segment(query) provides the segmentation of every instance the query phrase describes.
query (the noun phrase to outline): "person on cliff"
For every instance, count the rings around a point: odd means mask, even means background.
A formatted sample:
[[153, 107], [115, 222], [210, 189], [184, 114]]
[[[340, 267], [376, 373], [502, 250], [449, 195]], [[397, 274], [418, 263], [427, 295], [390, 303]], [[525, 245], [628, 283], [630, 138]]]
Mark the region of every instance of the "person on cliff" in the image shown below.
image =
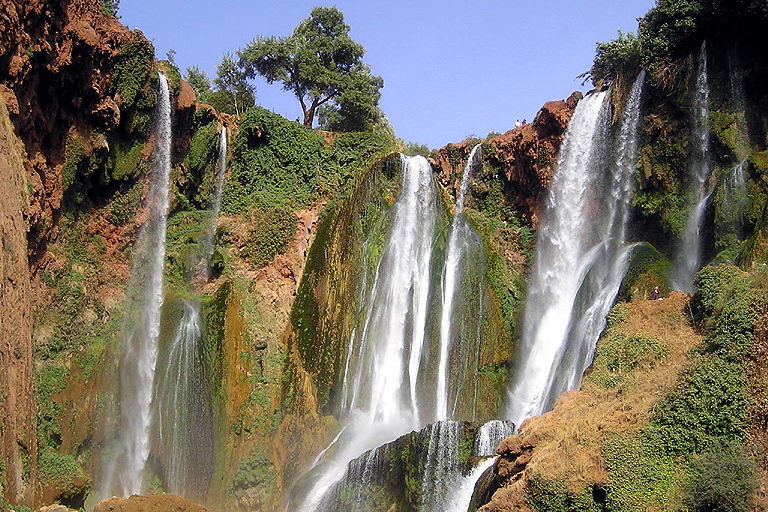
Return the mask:
[[528, 124], [527, 119], [524, 119], [522, 122], [522, 126], [526, 126]]
[[651, 299], [654, 300], [660, 300], [662, 299], [661, 295], [660, 288], [659, 286], [656, 286], [653, 291], [651, 295]]
[[515, 127], [516, 129], [521, 127], [521, 123], [519, 119], [515, 121]]

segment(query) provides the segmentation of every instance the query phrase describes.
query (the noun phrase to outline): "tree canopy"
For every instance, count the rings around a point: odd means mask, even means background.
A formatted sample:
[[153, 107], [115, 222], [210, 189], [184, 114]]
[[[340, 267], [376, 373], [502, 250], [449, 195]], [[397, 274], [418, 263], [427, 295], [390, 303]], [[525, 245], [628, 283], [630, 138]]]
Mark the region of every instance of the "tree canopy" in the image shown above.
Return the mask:
[[363, 62], [364, 48], [349, 36], [350, 27], [344, 22], [343, 14], [335, 7], [317, 7], [296, 27], [291, 35], [285, 38], [270, 37], [257, 39], [240, 51], [240, 65], [247, 77], [261, 75], [270, 83], [281, 82], [284, 89], [293, 93], [301, 104], [304, 125], [311, 127], [319, 113], [326, 128], [343, 130], [364, 130], [375, 124], [381, 115], [378, 105], [383, 79], [372, 74], [369, 67]]
[[241, 114], [249, 108], [255, 105], [255, 94], [253, 86], [248, 83], [242, 70], [238, 67], [237, 63], [231, 55], [225, 54], [217, 66], [217, 75], [213, 80], [213, 85], [206, 73], [195, 66], [187, 68], [186, 79], [196, 93], [199, 102], [210, 104], [218, 111], [233, 114]]

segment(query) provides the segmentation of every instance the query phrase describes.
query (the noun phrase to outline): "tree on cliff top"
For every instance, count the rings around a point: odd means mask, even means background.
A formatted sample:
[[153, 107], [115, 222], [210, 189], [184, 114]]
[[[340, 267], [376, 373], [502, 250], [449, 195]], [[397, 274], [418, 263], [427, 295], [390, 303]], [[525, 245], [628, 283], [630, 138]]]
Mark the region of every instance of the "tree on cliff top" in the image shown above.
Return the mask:
[[241, 114], [249, 108], [255, 105], [255, 92], [253, 87], [247, 82], [244, 74], [230, 54], [225, 54], [217, 67], [217, 75], [213, 81], [213, 85], [205, 72], [195, 66], [187, 68], [186, 79], [195, 91], [199, 102], [209, 104], [218, 111], [233, 114]]
[[269, 83], [282, 82], [284, 88], [296, 96], [302, 108], [304, 125], [311, 127], [320, 108], [323, 107], [323, 117], [327, 126], [339, 129], [356, 130], [365, 129], [376, 122], [380, 116], [378, 105], [383, 79], [371, 74], [369, 67], [362, 62], [364, 48], [349, 36], [350, 27], [344, 22], [343, 14], [335, 7], [317, 7], [294, 30], [291, 36], [284, 38], [258, 38], [240, 52], [240, 65], [249, 78], [258, 74], [264, 77]]

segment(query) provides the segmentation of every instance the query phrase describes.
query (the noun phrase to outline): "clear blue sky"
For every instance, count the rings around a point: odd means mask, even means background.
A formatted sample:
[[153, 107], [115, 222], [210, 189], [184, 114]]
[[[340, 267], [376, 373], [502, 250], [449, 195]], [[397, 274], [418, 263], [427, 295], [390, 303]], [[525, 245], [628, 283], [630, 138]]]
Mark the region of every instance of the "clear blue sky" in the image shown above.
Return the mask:
[[[596, 42], [615, 38], [617, 30], [636, 31], [638, 18], [654, 5], [654, 0], [487, 0], [474, 1], [426, 0], [341, 0], [332, 2], [293, 0], [121, 0], [119, 11], [122, 22], [132, 28], [140, 28], [155, 45], [159, 59], [170, 49], [176, 50], [175, 62], [183, 70], [195, 64], [212, 76], [221, 54], [235, 51], [259, 35], [287, 36], [315, 5], [335, 5], [344, 13], [353, 37], [366, 48], [365, 60], [385, 81], [380, 105], [400, 137], [435, 148], [464, 139], [468, 135], [484, 136], [491, 131], [503, 132], [512, 128], [516, 119], [532, 119], [544, 101], [564, 98], [577, 89], [583, 89], [576, 76], [590, 67]], [[257, 103], [294, 120], [300, 114], [298, 101], [275, 84], [257, 83]]]

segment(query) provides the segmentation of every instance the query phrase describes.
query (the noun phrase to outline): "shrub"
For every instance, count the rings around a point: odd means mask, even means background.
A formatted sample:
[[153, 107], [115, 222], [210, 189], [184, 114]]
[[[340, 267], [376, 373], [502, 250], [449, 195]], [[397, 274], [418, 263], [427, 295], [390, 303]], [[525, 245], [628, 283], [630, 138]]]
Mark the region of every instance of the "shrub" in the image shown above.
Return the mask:
[[625, 382], [629, 373], [641, 366], [653, 366], [657, 360], [664, 358], [669, 353], [669, 347], [652, 337], [639, 334], [629, 336], [621, 334], [611, 334], [603, 337], [597, 346], [590, 379], [597, 384], [606, 388], [617, 387]]
[[149, 77], [154, 58], [154, 46], [138, 31], [133, 33], [132, 39], [125, 44], [118, 53], [113, 75], [112, 90], [120, 96], [121, 104], [129, 107], [134, 105], [141, 90]]
[[269, 459], [264, 455], [263, 450], [259, 447], [255, 447], [251, 453], [250, 457], [241, 461], [232, 483], [234, 490], [243, 489], [258, 488], [269, 489], [274, 485], [275, 477], [273, 465]]
[[653, 419], [649, 428], [658, 433], [660, 442], [665, 451], [671, 455], [688, 455], [714, 449], [720, 446], [740, 443], [744, 440], [747, 426], [747, 409], [750, 402], [746, 372], [740, 364], [725, 361], [717, 356], [707, 355], [696, 358], [690, 368], [685, 371], [673, 391], [655, 407]]
[[642, 56], [640, 41], [632, 32], [625, 34], [619, 30], [619, 36], [612, 41], [597, 43], [596, 54], [593, 66], [588, 74], [594, 83], [604, 79], [612, 80], [623, 73], [631, 73], [640, 69]]
[[729, 447], [720, 450], [706, 453], [692, 461], [689, 479], [686, 489], [686, 502], [691, 510], [697, 512], [745, 512], [751, 510], [754, 496], [759, 484], [754, 461], [737, 448]]
[[280, 208], [267, 211], [256, 209], [252, 212], [251, 217], [255, 227], [250, 230], [246, 243], [241, 254], [246, 257], [254, 267], [259, 268], [269, 264], [275, 256], [284, 252], [294, 237], [297, 220], [292, 212], [284, 208]]

